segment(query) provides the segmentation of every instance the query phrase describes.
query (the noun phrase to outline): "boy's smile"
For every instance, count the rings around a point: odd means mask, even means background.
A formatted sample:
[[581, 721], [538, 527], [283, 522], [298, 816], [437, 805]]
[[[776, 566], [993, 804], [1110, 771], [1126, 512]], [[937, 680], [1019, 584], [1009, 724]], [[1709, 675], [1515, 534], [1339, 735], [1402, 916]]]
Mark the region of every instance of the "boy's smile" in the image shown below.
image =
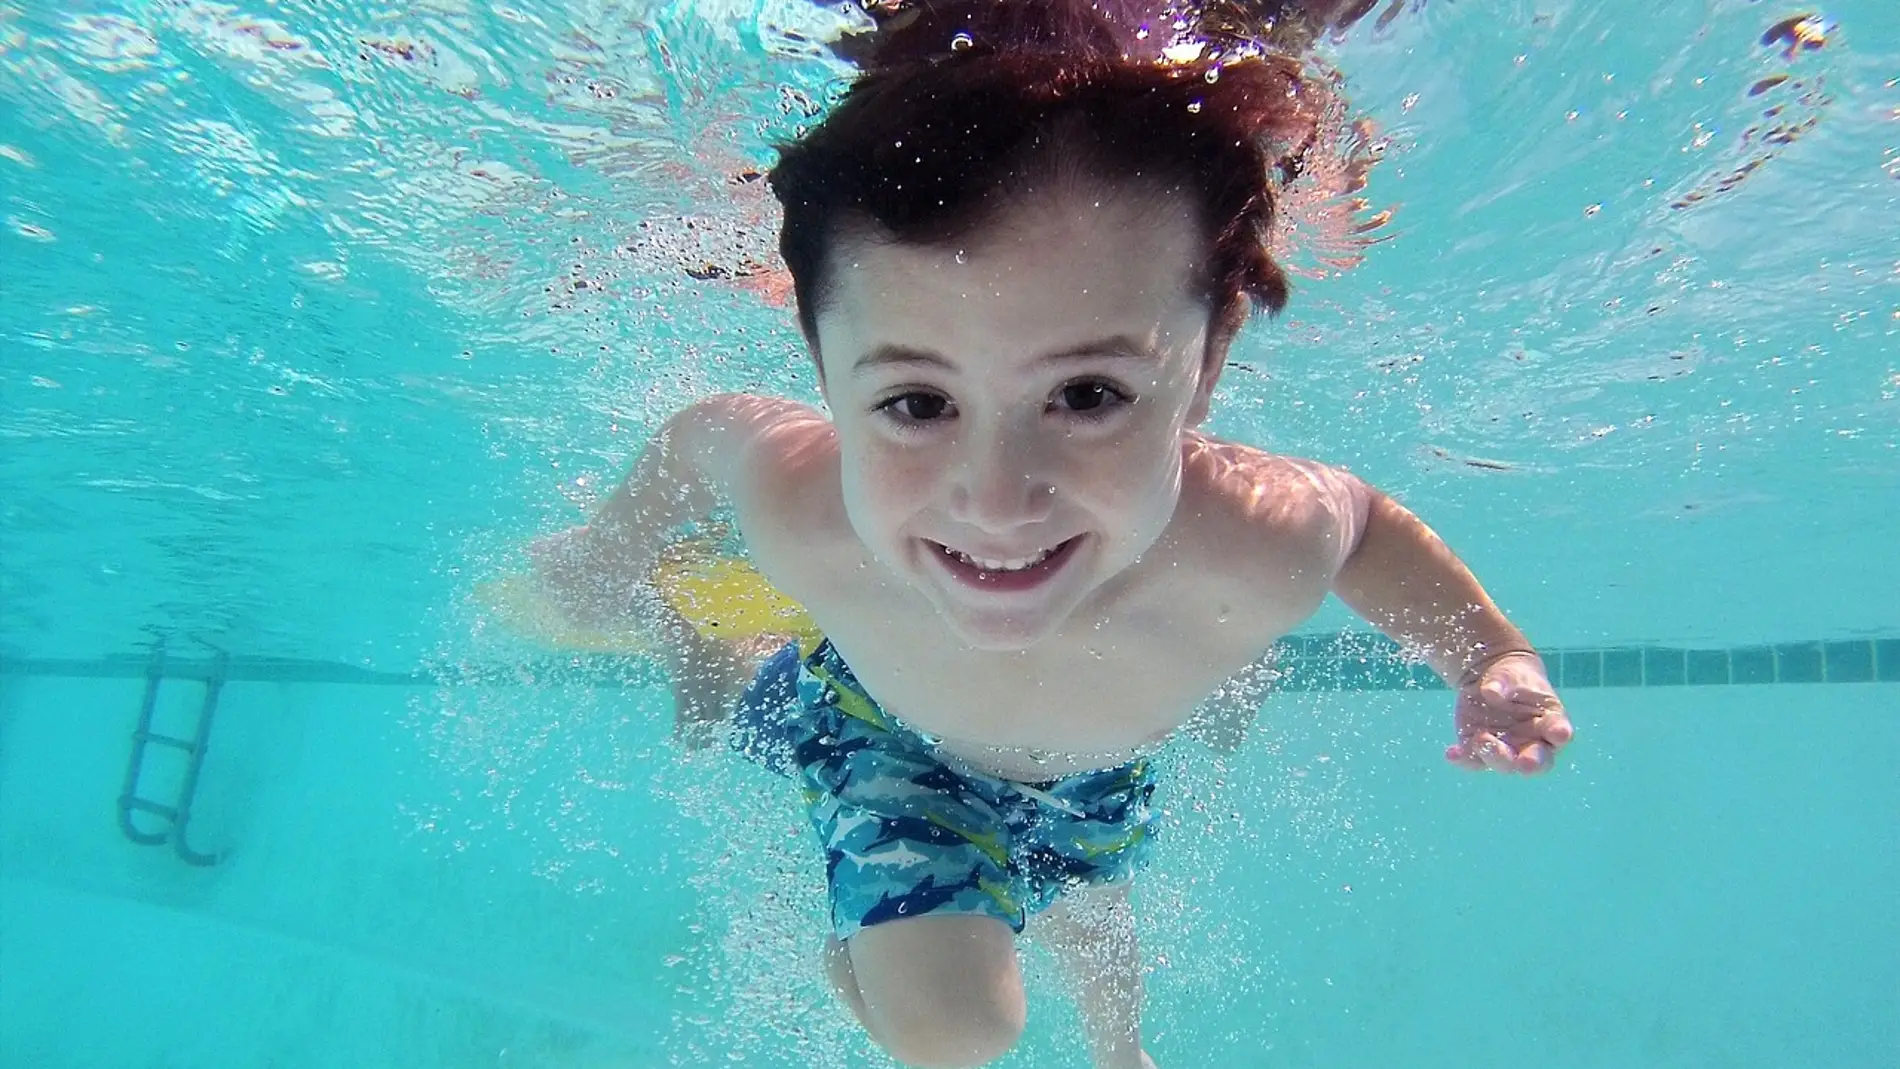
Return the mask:
[[1210, 312], [1194, 287], [1199, 230], [1185, 201], [1166, 194], [1069, 178], [1057, 190], [1025, 194], [988, 225], [958, 242], [923, 247], [846, 234], [836, 245], [832, 288], [818, 319], [822, 380], [839, 438], [845, 504], [855, 531], [880, 560], [926, 596], [963, 640], [983, 649], [1021, 649], [1048, 637], [1093, 593], [1140, 558], [1169, 524], [1179, 491], [1182, 431], [1202, 415], [1220, 365], [1207, 343]]
[[1053, 548], [1041, 549], [1028, 556], [1012, 559], [980, 557], [936, 542], [930, 543], [939, 553], [947, 570], [959, 581], [979, 589], [995, 593], [1032, 590], [1056, 572], [1069, 558], [1073, 550], [1080, 544], [1081, 535], [1062, 542]]

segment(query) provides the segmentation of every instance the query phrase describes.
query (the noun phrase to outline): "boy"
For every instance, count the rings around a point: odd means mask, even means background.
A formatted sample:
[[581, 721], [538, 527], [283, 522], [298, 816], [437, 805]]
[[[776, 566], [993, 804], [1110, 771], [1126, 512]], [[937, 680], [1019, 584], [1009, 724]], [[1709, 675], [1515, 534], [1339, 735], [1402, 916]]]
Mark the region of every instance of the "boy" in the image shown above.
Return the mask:
[[1298, 169], [1270, 146], [1313, 124], [1314, 92], [1291, 61], [1255, 57], [1219, 66], [1129, 59], [1123, 29], [1054, 5], [1009, 8], [1007, 33], [982, 6], [927, 9], [824, 123], [784, 152], [770, 178], [786, 212], [781, 241], [827, 411], [759, 395], [709, 397], [671, 418], [594, 519], [537, 550], [537, 576], [576, 623], [623, 619], [668, 538], [728, 505], [760, 572], [809, 612], [825, 639], [788, 648], [765, 665], [744, 705], [741, 746], [800, 780], [826, 854], [833, 928], [824, 961], [837, 992], [879, 1045], [910, 1066], [982, 1065], [1014, 1045], [1026, 1013], [1013, 939], [1027, 928], [1050, 942], [1074, 977], [1096, 1067], [1153, 1066], [1139, 1040], [1140, 974], [1127, 893], [1153, 825], [1151, 752], [1208, 696], [1311, 614], [1329, 592], [1430, 663], [1456, 690], [1457, 740], [1446, 757], [1470, 769], [1544, 772], [1572, 732], [1533, 649], [1438, 538], [1407, 510], [1342, 470], [1213, 439], [1197, 431], [1249, 302], [1278, 311], [1287, 282], [1264, 248], [1275, 202], [1266, 175]]

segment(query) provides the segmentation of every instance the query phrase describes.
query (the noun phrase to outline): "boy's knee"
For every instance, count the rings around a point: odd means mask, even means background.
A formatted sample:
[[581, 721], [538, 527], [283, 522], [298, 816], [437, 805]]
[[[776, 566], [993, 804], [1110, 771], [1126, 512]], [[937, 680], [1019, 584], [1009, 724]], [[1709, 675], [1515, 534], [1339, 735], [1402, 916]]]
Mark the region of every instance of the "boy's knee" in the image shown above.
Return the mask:
[[993, 919], [965, 917], [926, 917], [882, 924], [854, 936], [850, 950], [856, 986], [863, 997], [867, 1028], [893, 1058], [917, 1069], [959, 1069], [987, 1064], [1010, 1050], [1018, 1042], [1026, 1023], [1026, 1003], [1015, 956], [1014, 937], [1007, 926]]
[[1026, 1024], [1026, 1010], [1021, 994], [997, 993], [1002, 997], [982, 998], [974, 990], [969, 996], [930, 1005], [913, 1002], [908, 1013], [888, 1015], [882, 1023], [882, 1045], [895, 1060], [914, 1069], [963, 1069], [985, 1065], [1007, 1053], [1019, 1040]]

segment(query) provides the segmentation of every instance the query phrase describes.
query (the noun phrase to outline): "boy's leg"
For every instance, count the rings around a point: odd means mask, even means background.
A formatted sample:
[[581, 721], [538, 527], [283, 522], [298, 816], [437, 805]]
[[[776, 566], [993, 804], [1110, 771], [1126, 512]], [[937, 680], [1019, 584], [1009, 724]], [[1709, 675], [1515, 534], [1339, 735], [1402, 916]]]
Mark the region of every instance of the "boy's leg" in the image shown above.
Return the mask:
[[846, 944], [835, 935], [828, 935], [823, 953], [823, 967], [829, 982], [856, 1019], [869, 1031], [868, 1016], [863, 997], [859, 990]]
[[876, 1043], [904, 1065], [919, 1067], [964, 1067], [985, 1065], [1013, 1047], [1025, 1026], [1026, 1005], [1012, 931], [1002, 922], [985, 916], [937, 915], [885, 922], [861, 930], [847, 942], [828, 939], [824, 964], [830, 981]]
[[1048, 909], [1031, 920], [1026, 932], [1055, 952], [1075, 992], [1095, 1069], [1155, 1069], [1141, 1045], [1140, 1020], [1143, 997], [1140, 955], [1136, 941], [1128, 881], [1070, 891]]
[[716, 747], [724, 740], [726, 727], [739, 700], [764, 660], [785, 645], [787, 637], [767, 635], [736, 641], [707, 638], [675, 614], [665, 632], [670, 640], [661, 648], [675, 704], [674, 740], [678, 745], [694, 750]]
[[1231, 677], [1196, 709], [1185, 728], [1187, 735], [1221, 753], [1232, 753], [1242, 745], [1272, 687], [1275, 664], [1273, 651], [1268, 651], [1247, 668]]

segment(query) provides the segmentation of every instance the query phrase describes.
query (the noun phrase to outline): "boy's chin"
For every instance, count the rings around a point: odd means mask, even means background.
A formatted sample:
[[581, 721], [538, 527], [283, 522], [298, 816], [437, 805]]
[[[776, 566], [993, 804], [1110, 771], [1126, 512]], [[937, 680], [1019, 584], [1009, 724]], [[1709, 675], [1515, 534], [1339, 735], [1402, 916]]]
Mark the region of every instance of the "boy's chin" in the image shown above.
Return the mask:
[[940, 606], [945, 622], [956, 636], [971, 648], [985, 652], [1006, 653], [1028, 650], [1046, 640], [1057, 631], [1066, 614], [1037, 612], [1033, 615], [974, 613], [963, 607], [951, 608]]

